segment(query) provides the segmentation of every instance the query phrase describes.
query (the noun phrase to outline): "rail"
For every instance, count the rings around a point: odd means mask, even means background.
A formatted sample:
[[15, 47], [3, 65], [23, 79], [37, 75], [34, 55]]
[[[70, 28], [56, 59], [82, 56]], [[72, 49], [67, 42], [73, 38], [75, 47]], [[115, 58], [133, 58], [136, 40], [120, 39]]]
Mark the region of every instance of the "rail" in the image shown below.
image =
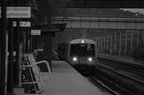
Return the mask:
[[[103, 70], [101, 71], [106, 72], [111, 72], [109, 77], [111, 76], [113, 76], [109, 79], [114, 81], [112, 81], [113, 83], [113, 85], [115, 85], [119, 87], [120, 88], [125, 89], [123, 88], [127, 89], [127, 91], [123, 91], [121, 92], [128, 93], [136, 93], [140, 95], [143, 93], [144, 93], [143, 86], [144, 81], [140, 78], [143, 78], [144, 75], [142, 74], [143, 70], [142, 69], [143, 66], [138, 65], [134, 64], [132, 64], [124, 62], [114, 60], [110, 59], [100, 58], [98, 59], [100, 63], [101, 64], [96, 65], [100, 67], [98, 68], [103, 68]], [[123, 81], [123, 82], [119, 80], [126, 80], [129, 81], [127, 80], [131, 81], [131, 83], [125, 82]], [[115, 80], [113, 80], [112, 77], [113, 77], [115, 76]], [[132, 91], [133, 89], [134, 91], [134, 92]], [[140, 85], [135, 85], [138, 84]], [[112, 75], [113, 73], [114, 75]], [[115, 81], [115, 84], [114, 82]]]

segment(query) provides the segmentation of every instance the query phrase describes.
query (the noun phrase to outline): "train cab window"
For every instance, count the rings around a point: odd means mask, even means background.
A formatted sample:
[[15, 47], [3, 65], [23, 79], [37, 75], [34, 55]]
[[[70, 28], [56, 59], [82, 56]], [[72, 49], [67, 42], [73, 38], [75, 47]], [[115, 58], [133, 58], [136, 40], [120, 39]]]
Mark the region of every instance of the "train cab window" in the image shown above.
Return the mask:
[[78, 53], [79, 50], [79, 48], [78, 44], [71, 44], [70, 55], [71, 56], [78, 56], [79, 51]]
[[73, 44], [71, 45], [70, 56], [95, 56], [95, 46], [92, 44]]
[[94, 44], [87, 44], [86, 51], [87, 56], [88, 55], [95, 56], [95, 48]]

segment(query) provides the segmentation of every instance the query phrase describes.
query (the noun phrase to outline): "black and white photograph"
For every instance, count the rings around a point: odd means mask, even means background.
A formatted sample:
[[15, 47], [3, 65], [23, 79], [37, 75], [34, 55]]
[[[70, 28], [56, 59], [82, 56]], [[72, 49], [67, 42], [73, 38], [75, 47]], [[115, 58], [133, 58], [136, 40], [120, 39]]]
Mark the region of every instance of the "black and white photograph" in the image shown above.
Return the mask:
[[0, 95], [144, 95], [144, 0], [0, 0]]

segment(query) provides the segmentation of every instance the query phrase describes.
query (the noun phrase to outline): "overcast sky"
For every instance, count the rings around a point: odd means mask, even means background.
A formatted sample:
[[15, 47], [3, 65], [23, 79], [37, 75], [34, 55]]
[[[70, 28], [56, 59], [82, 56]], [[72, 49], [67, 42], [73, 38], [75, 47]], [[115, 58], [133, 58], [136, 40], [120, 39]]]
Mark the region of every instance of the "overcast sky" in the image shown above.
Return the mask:
[[134, 12], [138, 12], [144, 14], [144, 8], [142, 9], [136, 8], [138, 9], [134, 8], [129, 8], [131, 9], [125, 9], [123, 10], [128, 10]]

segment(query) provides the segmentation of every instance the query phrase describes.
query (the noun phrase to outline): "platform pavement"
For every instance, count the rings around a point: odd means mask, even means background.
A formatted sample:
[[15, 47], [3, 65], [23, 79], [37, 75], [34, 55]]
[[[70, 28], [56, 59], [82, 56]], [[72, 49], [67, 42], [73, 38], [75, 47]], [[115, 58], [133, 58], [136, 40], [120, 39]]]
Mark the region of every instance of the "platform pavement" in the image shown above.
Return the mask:
[[[95, 85], [88, 81], [88, 79], [87, 79], [80, 74], [67, 63], [63, 61], [52, 61], [52, 69], [53, 71], [51, 77], [48, 79], [43, 81], [44, 87], [43, 91], [39, 94], [36, 95], [111, 95], [109, 93], [105, 92], [97, 87]], [[23, 94], [26, 95], [34, 95], [36, 94]]]

